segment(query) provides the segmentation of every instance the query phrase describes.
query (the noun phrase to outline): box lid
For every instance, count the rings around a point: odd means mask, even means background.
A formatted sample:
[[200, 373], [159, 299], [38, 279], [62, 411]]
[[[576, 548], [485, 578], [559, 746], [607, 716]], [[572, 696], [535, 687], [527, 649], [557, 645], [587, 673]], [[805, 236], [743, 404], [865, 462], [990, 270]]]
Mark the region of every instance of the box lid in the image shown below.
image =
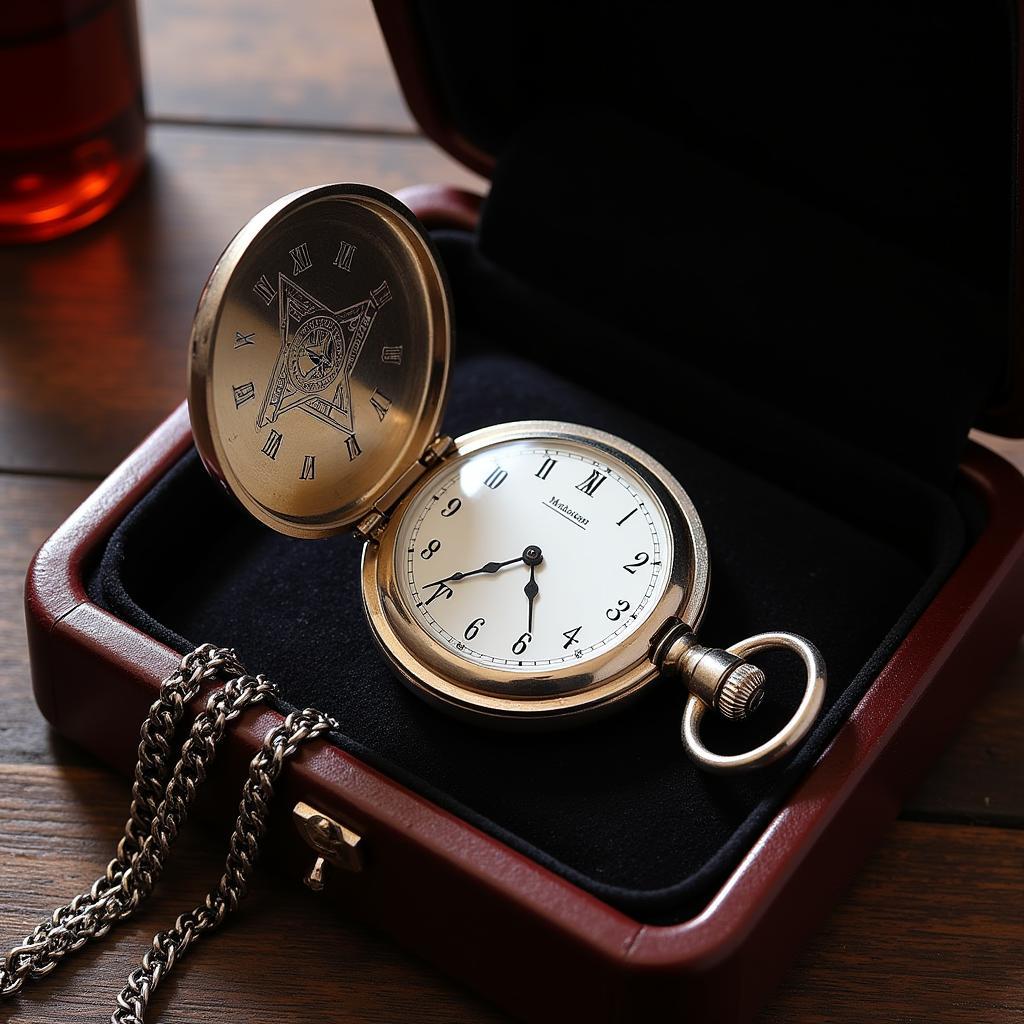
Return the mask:
[[[984, 393], [951, 417], [1006, 436], [1024, 436], [1024, 285], [1016, 259], [1024, 232], [1017, 178], [1024, 154], [1017, 124], [1023, 79], [1017, 65], [1019, 18], [994, 1], [975, 5], [865, 3], [851, 7], [795, 3], [784, 10], [752, 3], [686, 9], [671, 27], [664, 23], [663, 9], [647, 5], [588, 4], [585, 19], [575, 5], [456, 6], [377, 0], [377, 13], [409, 106], [425, 133], [467, 167], [490, 177], [525, 127], [549, 110], [600, 110], [705, 146], [768, 184], [776, 184], [895, 244], [917, 248], [991, 294], [1000, 324], [985, 336], [963, 336], [958, 357], [996, 367], [974, 390]], [[666, 194], [684, 184], [666, 174], [653, 153], [636, 157]], [[927, 387], [927, 365], [918, 384]]]

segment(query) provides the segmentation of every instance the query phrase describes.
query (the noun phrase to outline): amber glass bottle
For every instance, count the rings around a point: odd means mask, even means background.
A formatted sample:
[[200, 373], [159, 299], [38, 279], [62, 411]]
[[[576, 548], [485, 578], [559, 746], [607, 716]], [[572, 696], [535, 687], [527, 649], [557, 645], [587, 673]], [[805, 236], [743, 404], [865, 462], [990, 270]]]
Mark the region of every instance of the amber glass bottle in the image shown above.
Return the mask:
[[118, 202], [141, 171], [145, 153], [145, 125], [135, 0], [35, 0], [0, 4], [0, 243], [50, 239], [94, 222]]

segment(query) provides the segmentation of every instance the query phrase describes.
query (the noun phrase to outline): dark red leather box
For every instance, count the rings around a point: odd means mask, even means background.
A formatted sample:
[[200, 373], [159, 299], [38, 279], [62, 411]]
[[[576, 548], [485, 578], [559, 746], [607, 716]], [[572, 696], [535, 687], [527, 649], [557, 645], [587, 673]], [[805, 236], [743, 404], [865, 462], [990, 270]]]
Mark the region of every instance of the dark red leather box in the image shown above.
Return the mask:
[[[40, 708], [55, 728], [126, 773], [132, 766], [140, 722], [161, 681], [197, 641], [236, 646], [247, 665], [279, 682], [284, 700], [244, 719], [229, 741], [207, 809], [236, 805], [238, 772], [288, 705], [312, 702], [340, 719], [341, 731], [287, 768], [271, 833], [278, 865], [299, 883], [315, 855], [289, 819], [301, 800], [363, 836], [364, 871], [334, 870], [323, 894], [524, 1020], [748, 1020], [769, 995], [803, 939], [816, 926], [1024, 628], [1024, 481], [1012, 466], [967, 438], [971, 425], [1013, 436], [1024, 433], [1019, 282], [1018, 23], [997, 5], [865, 3], [843, 16], [831, 5], [735, 5], [681, 16], [670, 32], [654, 6], [455, 7], [380, 1], [377, 11], [413, 113], [437, 144], [493, 181], [487, 200], [428, 186], [404, 196], [434, 234], [452, 282], [459, 347], [446, 431], [520, 418], [576, 419], [627, 436], [667, 464], [689, 490], [708, 527], [714, 578], [705, 637], [718, 644], [768, 628], [789, 628], [815, 639], [831, 665], [827, 712], [790, 763], [739, 781], [710, 779], [684, 760], [678, 735], [682, 696], [664, 687], [607, 722], [541, 738], [485, 734], [423, 706], [393, 679], [369, 639], [358, 597], [358, 546], [348, 538], [309, 543], [270, 535], [222, 497], [198, 464], [184, 407], [157, 429], [43, 546], [29, 571], [26, 593], [34, 688]], [[784, 686], [764, 713], [766, 729], [790, 699]]]

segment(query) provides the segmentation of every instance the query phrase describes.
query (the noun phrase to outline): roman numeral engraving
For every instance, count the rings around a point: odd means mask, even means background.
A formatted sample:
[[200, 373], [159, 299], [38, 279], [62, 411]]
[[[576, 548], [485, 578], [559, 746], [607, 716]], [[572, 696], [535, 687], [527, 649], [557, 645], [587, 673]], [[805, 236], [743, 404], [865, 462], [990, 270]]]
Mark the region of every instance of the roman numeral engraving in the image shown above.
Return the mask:
[[277, 290], [273, 286], [264, 273], [253, 287], [253, 292], [259, 297], [268, 305], [273, 302], [277, 294]]
[[294, 249], [289, 250], [289, 254], [293, 260], [293, 274], [297, 276], [301, 273], [311, 268], [312, 264], [309, 253], [307, 243], [303, 242]]
[[607, 477], [595, 469], [590, 474], [586, 480], [576, 486], [577, 489], [589, 496], [593, 496], [596, 491]]
[[254, 385], [252, 381], [245, 384], [232, 387], [236, 409], [241, 407], [245, 403], [255, 397]]
[[384, 346], [381, 353], [381, 362], [401, 365], [403, 356], [403, 345], [395, 346]]
[[282, 434], [272, 428], [262, 448], [262, 452], [271, 459], [275, 460], [280, 449], [283, 438]]
[[638, 509], [635, 506], [631, 511], [626, 514], [623, 518], [618, 521], [616, 525], [619, 526], [623, 525], [628, 519], [636, 513]]
[[255, 335], [255, 331], [247, 334], [236, 330], [234, 346], [235, 349], [248, 345], [253, 345], [254, 343], [253, 339]]
[[550, 457], [547, 457], [540, 468], [535, 475], [538, 478], [542, 480], [546, 480], [551, 471], [558, 461]]
[[355, 433], [344, 438], [348, 453], [349, 461], [353, 461], [363, 452], [359, 445]]
[[303, 480], [311, 480], [315, 479], [315, 456], [306, 454], [304, 458], [300, 479]]
[[376, 388], [370, 397], [371, 404], [377, 413], [379, 420], [383, 422], [391, 405], [391, 399]]
[[380, 308], [387, 304], [392, 298], [389, 286], [385, 279], [377, 288], [371, 290], [371, 295], [377, 307]]
[[346, 241], [341, 241], [339, 247], [338, 253], [333, 261], [334, 265], [347, 272], [351, 271], [352, 262], [357, 247]]
[[487, 477], [484, 482], [487, 487], [491, 489], [496, 489], [504, 482], [508, 475], [507, 471], [504, 470], [499, 467], [495, 467]]

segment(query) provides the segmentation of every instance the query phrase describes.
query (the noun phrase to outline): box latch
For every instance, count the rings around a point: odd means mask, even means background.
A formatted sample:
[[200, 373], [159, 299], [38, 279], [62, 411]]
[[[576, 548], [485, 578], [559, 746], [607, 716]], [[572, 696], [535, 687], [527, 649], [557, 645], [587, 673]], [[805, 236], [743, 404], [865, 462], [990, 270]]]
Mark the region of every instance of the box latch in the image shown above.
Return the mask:
[[318, 891], [324, 889], [327, 864], [351, 872], [361, 872], [364, 866], [363, 851], [363, 837], [349, 828], [305, 802], [299, 801], [293, 809], [293, 819], [303, 839], [317, 854], [314, 864], [303, 880], [311, 890]]

